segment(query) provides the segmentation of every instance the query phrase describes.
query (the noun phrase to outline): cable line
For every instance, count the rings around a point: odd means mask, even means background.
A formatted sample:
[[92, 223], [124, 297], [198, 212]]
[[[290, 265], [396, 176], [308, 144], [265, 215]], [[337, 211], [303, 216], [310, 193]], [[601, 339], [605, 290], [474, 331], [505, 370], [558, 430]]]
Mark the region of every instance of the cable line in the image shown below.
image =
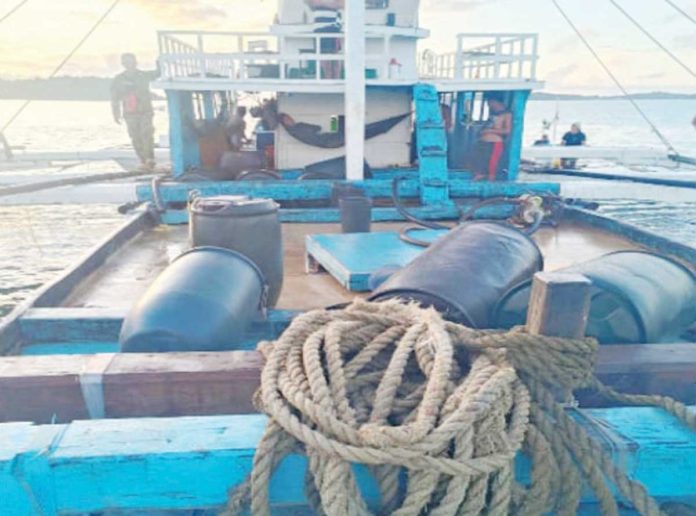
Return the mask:
[[[53, 79], [97, 29], [122, 0], [115, 0], [110, 6], [70, 52], [53, 71], [49, 76], [48, 79]], [[19, 108], [0, 130], [0, 133], [4, 133], [9, 126], [17, 119], [32, 101], [31, 99], [24, 102]]]
[[10, 17], [29, 1], [30, 0], [21, 0], [21, 1], [0, 18], [0, 23], [4, 22], [6, 20]]
[[615, 0], [610, 0], [611, 4], [615, 6], [622, 14], [659, 47], [679, 65], [690, 74], [694, 77], [696, 77], [696, 72], [692, 69], [677, 56], [665, 46], [646, 29], [629, 13]]
[[693, 23], [696, 24], [696, 19], [676, 4], [671, 0], [665, 0], [667, 3], [677, 11], [682, 14], [682, 15]]
[[633, 106], [668, 150], [679, 156], [679, 154], [675, 148], [645, 113], [636, 101], [624, 87], [616, 76], [607, 65], [588, 40], [584, 36], [580, 30], [570, 18], [558, 2], [557, 0], [551, 0], [554, 5], [561, 15], [566, 21], [589, 51], [622, 93], [625, 97]]

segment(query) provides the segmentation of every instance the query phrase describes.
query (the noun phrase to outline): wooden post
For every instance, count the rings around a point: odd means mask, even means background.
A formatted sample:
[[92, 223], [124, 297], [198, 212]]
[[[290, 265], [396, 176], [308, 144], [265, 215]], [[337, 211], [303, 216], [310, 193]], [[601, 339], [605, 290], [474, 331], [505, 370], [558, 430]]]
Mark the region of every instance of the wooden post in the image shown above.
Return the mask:
[[589, 313], [591, 280], [580, 274], [553, 272], [540, 272], [534, 276], [527, 321], [527, 329], [530, 333], [534, 334], [568, 338], [584, 338]]

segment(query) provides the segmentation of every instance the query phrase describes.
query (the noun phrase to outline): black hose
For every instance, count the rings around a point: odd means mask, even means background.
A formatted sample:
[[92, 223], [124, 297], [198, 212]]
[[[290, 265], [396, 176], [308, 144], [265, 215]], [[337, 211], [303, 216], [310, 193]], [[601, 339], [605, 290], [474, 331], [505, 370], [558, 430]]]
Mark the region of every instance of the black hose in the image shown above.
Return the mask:
[[518, 198], [513, 199], [502, 197], [493, 197], [495, 198], [486, 199], [477, 203], [461, 213], [460, 222], [464, 222], [472, 219], [479, 210], [485, 207], [497, 205], [519, 205], [523, 202]]
[[449, 226], [430, 221], [423, 220], [408, 212], [401, 202], [399, 192], [399, 185], [401, 181], [409, 179], [405, 177], [398, 177], [393, 180], [392, 187], [392, 198], [394, 205], [401, 216], [407, 220], [425, 228], [440, 230], [448, 230], [453, 228]]
[[408, 234], [412, 231], [423, 231], [427, 229], [420, 226], [408, 226], [401, 229], [399, 233], [399, 237], [402, 241], [407, 243], [413, 245], [426, 248], [430, 246], [432, 242], [417, 239]]

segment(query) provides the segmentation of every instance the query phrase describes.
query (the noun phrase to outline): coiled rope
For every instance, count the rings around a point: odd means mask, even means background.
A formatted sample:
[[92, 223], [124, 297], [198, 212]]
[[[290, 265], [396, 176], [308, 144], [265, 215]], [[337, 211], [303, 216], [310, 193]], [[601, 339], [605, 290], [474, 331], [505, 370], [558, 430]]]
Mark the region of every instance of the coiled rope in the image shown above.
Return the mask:
[[[579, 506], [583, 479], [593, 491], [603, 514], [620, 514], [611, 485], [643, 515], [661, 515], [660, 507], [641, 484], [631, 480], [613, 463], [608, 453], [571, 417], [559, 401], [581, 387], [590, 387], [624, 403], [663, 406], [696, 430], [696, 417], [681, 404], [658, 396], [622, 396], [601, 385], [592, 375], [599, 345], [592, 339], [570, 340], [530, 335], [519, 329], [511, 332], [476, 331], [444, 321], [437, 312], [395, 302], [375, 303], [357, 301], [343, 310], [310, 312], [297, 318], [278, 341], [259, 345], [266, 361], [255, 403], [271, 419], [258, 446], [250, 479], [232, 492], [223, 514], [238, 514], [250, 506], [252, 515], [270, 515], [269, 483], [274, 470], [287, 455], [300, 452], [308, 457], [305, 487], [309, 503], [316, 514], [339, 515], [394, 514], [399, 515], [506, 514], [537, 515], [551, 511], [563, 515], [575, 514]], [[361, 494], [351, 463], [367, 464], [380, 489], [380, 507], [370, 507]], [[516, 481], [512, 464], [520, 450], [531, 460], [530, 480], [525, 486]]]

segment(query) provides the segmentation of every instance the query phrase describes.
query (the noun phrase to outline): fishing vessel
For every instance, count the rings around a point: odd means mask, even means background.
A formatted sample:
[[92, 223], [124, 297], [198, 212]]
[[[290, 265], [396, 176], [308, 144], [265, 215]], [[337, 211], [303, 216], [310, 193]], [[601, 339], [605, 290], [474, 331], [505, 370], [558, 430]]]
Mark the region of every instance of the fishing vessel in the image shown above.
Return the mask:
[[[276, 20], [268, 33], [160, 32], [161, 77], [154, 85], [165, 91], [169, 110], [171, 173], [136, 183], [121, 177], [134, 194], [123, 225], [65, 273], [5, 319], [0, 328], [0, 514], [162, 513], [220, 510], [264, 457], [253, 458], [270, 420], [297, 440], [266, 486], [254, 487], [278, 514], [329, 507], [327, 482], [337, 458], [354, 491], [335, 494], [344, 505], [389, 514], [388, 502], [408, 503], [418, 475], [428, 471], [444, 482], [442, 493], [433, 486], [420, 510], [443, 503], [461, 481], [476, 477], [484, 495], [464, 486], [459, 505], [482, 502], [481, 513], [511, 486], [500, 481], [505, 470], [530, 492], [526, 502], [501, 501], [501, 514], [534, 506], [538, 512], [631, 513], [694, 509], [696, 501], [696, 434], [692, 431], [696, 368], [696, 243], [688, 217], [689, 179], [633, 186], [655, 190], [649, 202], [632, 199], [625, 182], [602, 176], [567, 180], [520, 173], [524, 112], [529, 93], [544, 84], [536, 78], [537, 36], [532, 34], [460, 34], [450, 54], [419, 53], [416, 45], [430, 33], [419, 26], [417, 0], [352, 2], [280, 0]], [[489, 394], [506, 409], [448, 427], [447, 404], [461, 403], [477, 389], [453, 397], [450, 387], [434, 387], [428, 356], [455, 382], [486, 367], [512, 371], [486, 338], [519, 344], [520, 334], [540, 355], [516, 363], [520, 381], [500, 388], [511, 398]], [[372, 394], [409, 402], [416, 393], [441, 391], [452, 396], [443, 407], [426, 406], [427, 396], [413, 407], [418, 424], [439, 411], [422, 442], [396, 431], [417, 431], [406, 416], [364, 417], [356, 401], [340, 430], [302, 440], [291, 429], [295, 416], [309, 434], [346, 407], [323, 406], [312, 382], [325, 382], [336, 400], [359, 379]], [[269, 386], [275, 351], [318, 320], [334, 325], [345, 343], [340, 360], [362, 368], [343, 383], [336, 380], [326, 335], [313, 363], [310, 343], [303, 349], [309, 394], [304, 402]], [[595, 376], [606, 386], [644, 398], [602, 396], [609, 391], [579, 392], [548, 420], [552, 405], [538, 409], [528, 429], [525, 388], [539, 405], [534, 383], [557, 369], [580, 377], [560, 387], [588, 387]], [[368, 378], [400, 366], [378, 350], [367, 361], [349, 342], [372, 346], [387, 329], [397, 350], [417, 324], [424, 325], [401, 369], [423, 383], [406, 394], [386, 391]], [[219, 137], [222, 121], [244, 92], [262, 93], [255, 111], [260, 122], [253, 146], [232, 150]], [[473, 180], [483, 131], [491, 129], [491, 98], [503, 104], [511, 122], [500, 159], [485, 181]], [[515, 425], [555, 450], [545, 477], [524, 458]], [[475, 452], [497, 463], [493, 470], [457, 453], [468, 424], [477, 432], [506, 435]], [[587, 345], [578, 372], [557, 348]], [[294, 402], [284, 418], [273, 411], [269, 401], [277, 390]], [[397, 467], [388, 494], [378, 466]], [[554, 472], [574, 473], [556, 498]], [[428, 439], [447, 434], [446, 444], [425, 449]], [[352, 431], [367, 443], [352, 454]], [[543, 420], [559, 427], [556, 443]], [[561, 432], [574, 428], [577, 447]], [[280, 440], [263, 451], [281, 454]], [[522, 347], [509, 349], [510, 356], [524, 356]], [[601, 196], [625, 199], [602, 203]]]

